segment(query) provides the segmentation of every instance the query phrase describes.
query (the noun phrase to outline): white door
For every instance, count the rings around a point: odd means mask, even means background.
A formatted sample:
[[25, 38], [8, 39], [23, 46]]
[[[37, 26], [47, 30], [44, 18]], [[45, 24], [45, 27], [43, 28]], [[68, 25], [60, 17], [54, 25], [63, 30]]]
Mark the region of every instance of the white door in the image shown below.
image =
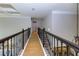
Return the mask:
[[32, 23], [32, 31], [37, 32], [38, 28], [38, 24], [37, 21], [33, 20]]

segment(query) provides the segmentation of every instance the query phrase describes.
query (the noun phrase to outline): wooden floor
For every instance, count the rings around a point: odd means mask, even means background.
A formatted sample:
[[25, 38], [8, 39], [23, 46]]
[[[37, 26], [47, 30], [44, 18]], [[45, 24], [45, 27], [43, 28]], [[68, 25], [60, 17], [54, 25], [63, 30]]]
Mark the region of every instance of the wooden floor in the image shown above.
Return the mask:
[[44, 56], [44, 54], [41, 46], [36, 32], [32, 32], [31, 38], [30, 39], [25, 49], [23, 56]]

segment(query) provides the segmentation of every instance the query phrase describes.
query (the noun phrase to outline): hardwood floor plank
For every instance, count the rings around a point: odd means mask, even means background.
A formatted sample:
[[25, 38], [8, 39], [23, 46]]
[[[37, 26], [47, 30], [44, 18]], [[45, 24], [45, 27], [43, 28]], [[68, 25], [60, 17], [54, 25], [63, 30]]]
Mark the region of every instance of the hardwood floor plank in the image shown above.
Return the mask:
[[25, 49], [23, 56], [44, 56], [44, 53], [41, 46], [36, 32], [32, 32], [31, 38], [30, 39], [28, 43], [26, 48]]

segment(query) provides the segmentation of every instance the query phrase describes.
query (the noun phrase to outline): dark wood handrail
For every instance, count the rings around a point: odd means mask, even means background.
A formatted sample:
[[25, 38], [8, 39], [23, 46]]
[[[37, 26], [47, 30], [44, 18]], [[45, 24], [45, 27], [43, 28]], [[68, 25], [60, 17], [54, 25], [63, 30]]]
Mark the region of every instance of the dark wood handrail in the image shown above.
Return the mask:
[[79, 46], [72, 42], [67, 40], [67, 39], [62, 38], [54, 34], [50, 33], [46, 31], [45, 32], [57, 38], [59, 39], [57, 40], [63, 41], [61, 42], [68, 44], [66, 45], [72, 46], [72, 47], [77, 49], [78, 52], [79, 50]]
[[[63, 47], [62, 46], [63, 46], [63, 43], [66, 44], [66, 49], [67, 49], [67, 55], [69, 55], [69, 52], [68, 52], [69, 50], [68, 49], [70, 46], [72, 49], [74, 49], [75, 52], [77, 56], [79, 52], [79, 46], [72, 42], [66, 39], [64, 39], [65, 38], [60, 37], [47, 31], [46, 31], [40, 28], [38, 28], [38, 34], [39, 34], [39, 36], [43, 33], [43, 35], [48, 35], [51, 36], [54, 41], [53, 42], [54, 42], [54, 47], [55, 47], [55, 44], [57, 44], [57, 47], [58, 47], [58, 41], [60, 41], [60, 47], [61, 47], [61, 51], [62, 51], [62, 49]], [[57, 41], [57, 43], [55, 43], [55, 40]], [[45, 40], [45, 38], [42, 39]], [[51, 49], [51, 46], [50, 46], [50, 49]], [[57, 48], [57, 51], [58, 51], [58, 48]], [[54, 49], [54, 52], [55, 52], [55, 49]], [[46, 37], [48, 39], [48, 37]], [[61, 52], [61, 54], [63, 53]], [[50, 43], [50, 42], [47, 42]], [[41, 38], [41, 37], [40, 37]], [[50, 39], [50, 38], [49, 38]], [[58, 53], [58, 52], [57, 52]], [[71, 53], [72, 54], [72, 53]], [[55, 54], [54, 54], [55, 55]], [[58, 55], [58, 54], [57, 55]]]
[[0, 43], [5, 42], [3, 41], [10, 40], [7, 38], [10, 38], [22, 33], [23, 31], [24, 30], [25, 31], [26, 31], [30, 28], [23, 30], [25, 29], [22, 30], [22, 31], [19, 32], [14, 34], [1, 39], [0, 38]]
[[[4, 56], [6, 55], [9, 56], [10, 55], [10, 56], [14, 56], [14, 55], [17, 56], [21, 50], [24, 49], [24, 46], [27, 41], [30, 35], [30, 28], [27, 29], [25, 29], [26, 30], [22, 29], [23, 30], [12, 35], [8, 36], [7, 37], [0, 39], [0, 43], [1, 44], [0, 46], [2, 51], [2, 54]], [[8, 49], [5, 51], [5, 48]], [[21, 36], [18, 36], [19, 35], [22, 34]], [[17, 41], [19, 39], [19, 41]], [[18, 47], [18, 45], [20, 46]], [[17, 51], [17, 49], [19, 50]], [[5, 53], [6, 51], [7, 53]], [[5, 46], [7, 46], [5, 47]], [[13, 52], [13, 51], [15, 51]], [[20, 44], [20, 45], [19, 45]], [[15, 52], [16, 51], [16, 52]]]

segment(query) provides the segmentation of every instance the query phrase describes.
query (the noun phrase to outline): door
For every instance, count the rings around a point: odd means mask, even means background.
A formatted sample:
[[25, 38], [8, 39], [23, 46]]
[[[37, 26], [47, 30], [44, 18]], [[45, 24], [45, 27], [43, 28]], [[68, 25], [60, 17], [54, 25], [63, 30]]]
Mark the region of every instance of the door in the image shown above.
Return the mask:
[[32, 20], [32, 31], [37, 32], [38, 28], [38, 24], [36, 20]]

